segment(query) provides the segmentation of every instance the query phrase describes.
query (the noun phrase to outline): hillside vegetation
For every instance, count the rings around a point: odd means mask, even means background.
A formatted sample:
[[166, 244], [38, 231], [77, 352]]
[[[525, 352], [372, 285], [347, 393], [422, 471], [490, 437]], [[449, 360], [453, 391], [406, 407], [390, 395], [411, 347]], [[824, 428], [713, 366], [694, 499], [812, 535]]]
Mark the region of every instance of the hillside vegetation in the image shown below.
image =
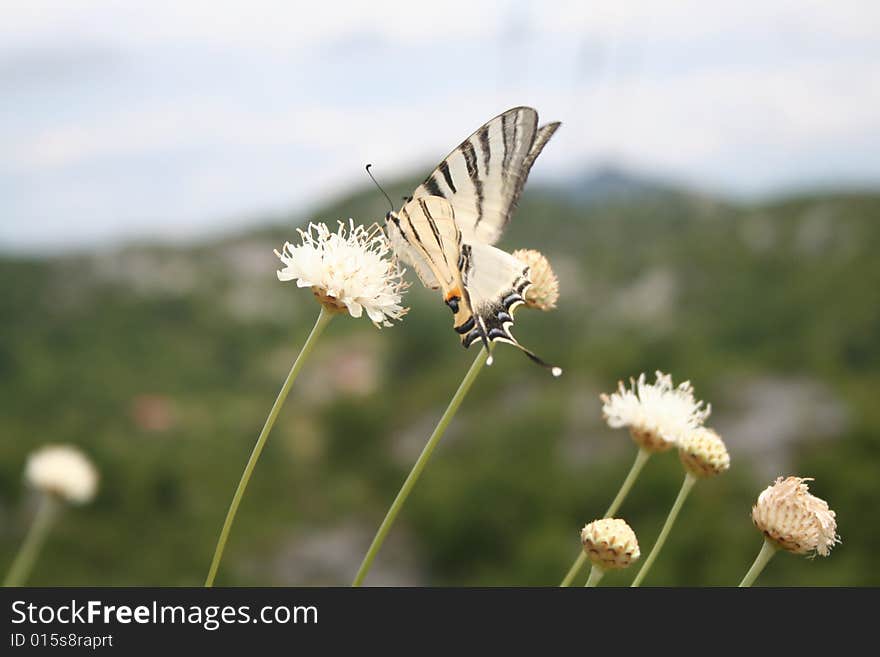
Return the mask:
[[[873, 558], [880, 548], [875, 519], [880, 492], [876, 466], [880, 433], [880, 194], [830, 194], [745, 206], [671, 190], [586, 204], [547, 187], [529, 186], [502, 247], [538, 249], [547, 254], [561, 279], [561, 307], [550, 313], [521, 310], [514, 332], [525, 345], [566, 370], [558, 381], [503, 344], [494, 366], [483, 372], [407, 506], [368, 582], [376, 584], [554, 585], [577, 553], [579, 528], [605, 511], [636, 451], [627, 435], [602, 424], [598, 394], [615, 389], [618, 379], [659, 370], [693, 382], [698, 396], [714, 405], [710, 422], [726, 439], [732, 458], [731, 472], [697, 486], [647, 584], [729, 585], [737, 583], [761, 546], [748, 514], [759, 492], [778, 475], [814, 476], [811, 490], [835, 508], [843, 542], [828, 559], [775, 558], [758, 583], [768, 585], [879, 585]], [[46, 442], [75, 442], [93, 456], [102, 473], [102, 489], [94, 505], [69, 511], [55, 529], [30, 581], [35, 585], [200, 585], [230, 497], [273, 398], [318, 311], [309, 293], [276, 281], [274, 253], [302, 219], [372, 221], [385, 215], [381, 195], [366, 190], [307, 217], [194, 247], [146, 245], [47, 260], [0, 257], [0, 564], [9, 564], [32, 512], [21, 474], [27, 452]], [[408, 317], [399, 325], [378, 331], [365, 320], [335, 320], [294, 388], [241, 507], [218, 582], [229, 585], [348, 584], [387, 506], [476, 352], [461, 349], [445, 305], [412, 277]], [[676, 457], [670, 453], [651, 460], [622, 511], [648, 551], [676, 494], [683, 473]], [[606, 584], [627, 584], [634, 573], [611, 574]], [[390, 190], [399, 199], [412, 185], [400, 183]]]

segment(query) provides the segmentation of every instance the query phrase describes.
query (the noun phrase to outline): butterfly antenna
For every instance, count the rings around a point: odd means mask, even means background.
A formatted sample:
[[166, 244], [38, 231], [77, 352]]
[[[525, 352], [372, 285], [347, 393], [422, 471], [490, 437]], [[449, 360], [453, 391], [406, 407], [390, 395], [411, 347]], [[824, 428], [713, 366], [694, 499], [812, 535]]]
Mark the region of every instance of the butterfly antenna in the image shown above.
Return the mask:
[[369, 176], [373, 182], [389, 203], [390, 211], [393, 212], [394, 210], [394, 205], [389, 195], [385, 191], [375, 178], [370, 170], [372, 164], [370, 163], [366, 165], [365, 169]]

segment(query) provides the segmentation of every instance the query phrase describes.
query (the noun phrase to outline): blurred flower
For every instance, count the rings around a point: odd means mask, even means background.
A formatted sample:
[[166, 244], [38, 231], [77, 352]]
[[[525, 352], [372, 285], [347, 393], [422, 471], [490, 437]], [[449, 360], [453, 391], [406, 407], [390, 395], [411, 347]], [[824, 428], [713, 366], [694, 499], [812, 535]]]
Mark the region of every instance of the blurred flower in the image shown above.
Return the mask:
[[678, 443], [679, 456], [682, 463], [689, 472], [697, 477], [704, 478], [719, 474], [728, 470], [730, 463], [729, 454], [723, 441], [717, 433], [709, 428], [700, 427], [682, 436]]
[[339, 312], [348, 311], [352, 317], [358, 318], [365, 312], [377, 327], [391, 326], [389, 319], [400, 320], [408, 309], [401, 306], [402, 295], [407, 285], [403, 280], [403, 272], [395, 259], [386, 257], [391, 253], [391, 246], [377, 223], [368, 228], [354, 224], [352, 219], [347, 226], [340, 221], [338, 230], [334, 233], [323, 223], [310, 223], [307, 230], [298, 229], [303, 242], [299, 245], [285, 243], [282, 252], [275, 251], [285, 267], [277, 272], [280, 281], [296, 280], [297, 287], [310, 287], [320, 303], [329, 310]]
[[603, 569], [620, 569], [625, 568], [640, 558], [640, 551], [635, 533], [623, 519], [606, 518], [591, 522], [582, 529], [581, 536], [584, 551], [593, 564]]
[[752, 511], [753, 522], [765, 535], [783, 549], [796, 554], [817, 554], [827, 557], [833, 545], [841, 541], [836, 533], [835, 514], [824, 500], [809, 494], [807, 482], [813, 479], [791, 476], [784, 479], [780, 477], [770, 486], [761, 493]]
[[90, 501], [96, 493], [98, 482], [98, 473], [91, 461], [78, 449], [69, 445], [47, 445], [28, 456], [25, 471], [25, 478], [29, 485], [43, 492], [72, 503], [82, 504]]
[[711, 412], [711, 406], [695, 400], [690, 382], [684, 382], [674, 389], [671, 376], [657, 371], [655, 384], [646, 384], [645, 375], [641, 374], [637, 381], [630, 379], [631, 386], [629, 390], [620, 381], [618, 391], [612, 395], [602, 394], [600, 398], [603, 404], [602, 413], [608, 425], [613, 428], [628, 427], [635, 442], [648, 451], [657, 452], [666, 451], [689, 433], [700, 427]]
[[547, 258], [540, 251], [528, 249], [521, 249], [513, 252], [513, 256], [530, 267], [529, 277], [532, 283], [525, 291], [526, 307], [547, 311], [554, 309], [559, 298], [559, 280], [553, 271]]

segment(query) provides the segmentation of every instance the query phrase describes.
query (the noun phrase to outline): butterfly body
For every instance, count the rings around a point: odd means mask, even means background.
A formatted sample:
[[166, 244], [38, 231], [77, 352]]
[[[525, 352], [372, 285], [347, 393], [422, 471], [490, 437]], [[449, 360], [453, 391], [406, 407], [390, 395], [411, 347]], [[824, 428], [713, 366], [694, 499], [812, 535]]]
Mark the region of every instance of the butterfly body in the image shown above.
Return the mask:
[[[426, 287], [439, 290], [453, 313], [453, 325], [466, 349], [479, 340], [488, 349], [491, 342], [503, 342], [516, 346], [538, 363], [546, 365], [543, 361], [518, 343], [511, 333], [514, 310], [524, 302], [524, 293], [531, 284], [528, 267], [510, 254], [493, 246], [511, 218], [532, 164], [559, 125], [552, 123], [538, 128], [536, 111], [525, 106], [507, 111], [486, 123], [451, 152], [416, 190], [398, 212], [390, 212], [386, 219], [388, 234], [398, 256], [411, 266]], [[558, 368], [552, 368], [555, 376], [562, 372]]]

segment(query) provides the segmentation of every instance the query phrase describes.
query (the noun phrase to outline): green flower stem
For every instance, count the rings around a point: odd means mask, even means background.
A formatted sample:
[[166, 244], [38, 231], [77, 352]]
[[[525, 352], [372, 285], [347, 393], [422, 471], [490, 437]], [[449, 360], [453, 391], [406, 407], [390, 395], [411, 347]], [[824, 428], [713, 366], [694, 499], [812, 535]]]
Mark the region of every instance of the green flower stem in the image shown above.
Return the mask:
[[215, 550], [212, 562], [204, 586], [209, 587], [213, 586], [217, 572], [237, 511], [254, 469], [287, 396], [305, 361], [312, 351], [318, 338], [336, 313], [329, 311], [322, 306], [320, 313], [313, 328], [289, 372], [263, 426], [240, 480], [227, 513]]
[[677, 497], [664, 524], [660, 534], [650, 553], [641, 568], [631, 586], [638, 587], [645, 578], [668, 537], [671, 529], [683, 504], [697, 480], [689, 471], [685, 476], [684, 480]]
[[372, 563], [383, 544], [395, 520], [438, 444], [477, 376], [485, 364], [490, 352], [483, 348], [478, 354], [422, 451], [386, 514], [365, 556], [352, 584], [353, 588], [361, 586], [371, 567]]
[[60, 505], [50, 494], [42, 494], [34, 518], [26, 536], [11, 566], [4, 583], [4, 587], [16, 587], [21, 586], [26, 582], [35, 561], [49, 532]]
[[590, 572], [588, 579], [584, 586], [587, 587], [595, 587], [598, 585], [605, 573], [604, 569], [596, 565], [593, 565]]
[[[644, 448], [639, 448], [638, 452], [629, 472], [616, 496], [603, 517], [604, 518], [610, 518], [615, 514], [625, 499], [648, 459], [652, 453]], [[586, 552], [581, 552], [561, 583], [560, 587], [568, 587], [582, 569], [587, 560]]]
[[739, 585], [739, 587], [751, 587], [755, 580], [763, 570], [766, 565], [779, 549], [777, 545], [770, 540], [765, 538], [762, 546], [753, 564]]

